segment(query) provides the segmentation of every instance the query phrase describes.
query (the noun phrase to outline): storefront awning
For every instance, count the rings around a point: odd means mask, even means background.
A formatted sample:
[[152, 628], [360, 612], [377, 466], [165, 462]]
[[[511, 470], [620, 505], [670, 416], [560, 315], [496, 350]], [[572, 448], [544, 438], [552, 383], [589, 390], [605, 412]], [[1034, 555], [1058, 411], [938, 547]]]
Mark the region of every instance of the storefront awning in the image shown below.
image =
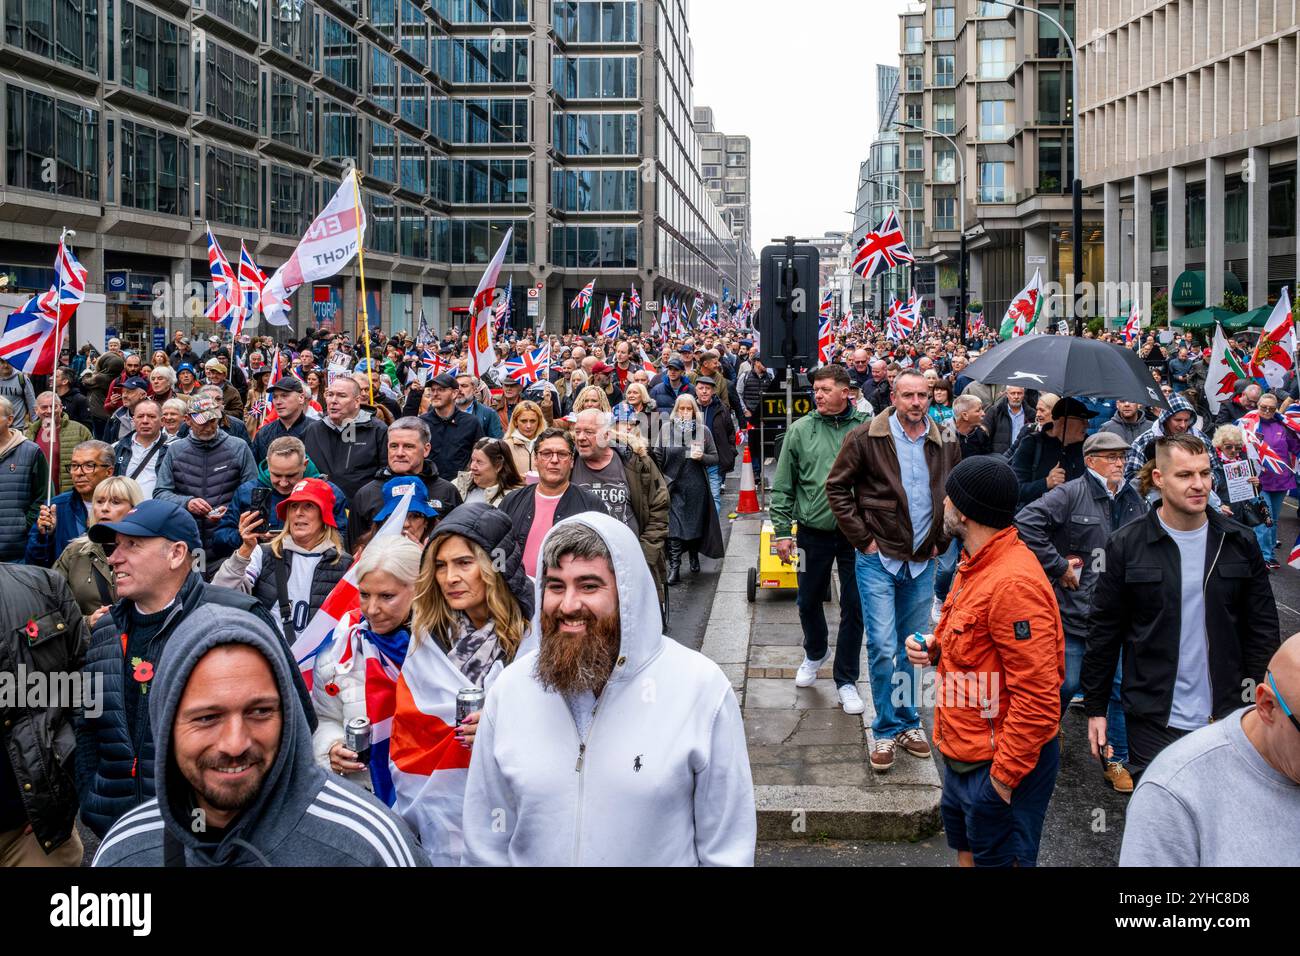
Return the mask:
[[1170, 325], [1178, 328], [1187, 329], [1212, 329], [1216, 323], [1226, 323], [1230, 320], [1237, 317], [1237, 314], [1223, 308], [1213, 308], [1201, 310], [1173, 320]]
[[1272, 306], [1265, 306], [1239, 315], [1223, 323], [1225, 331], [1229, 333], [1235, 333], [1250, 328], [1264, 328], [1273, 310]]
[[[1177, 308], [1198, 310], [1206, 307], [1206, 286], [1204, 270], [1188, 270], [1180, 274], [1170, 289], [1170, 304]], [[1224, 293], [1243, 294], [1241, 282], [1232, 272], [1225, 272], [1223, 279]]]

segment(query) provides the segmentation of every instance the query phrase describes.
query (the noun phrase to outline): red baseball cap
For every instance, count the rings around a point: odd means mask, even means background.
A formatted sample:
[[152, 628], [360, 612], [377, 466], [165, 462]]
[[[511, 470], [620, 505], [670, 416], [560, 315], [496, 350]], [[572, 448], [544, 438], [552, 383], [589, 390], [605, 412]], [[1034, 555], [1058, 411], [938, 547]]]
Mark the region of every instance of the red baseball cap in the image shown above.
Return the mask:
[[292, 502], [309, 502], [317, 505], [325, 525], [338, 529], [334, 516], [335, 496], [329, 484], [324, 480], [313, 478], [305, 478], [296, 485], [291, 494], [277, 505], [276, 512], [281, 524], [285, 521], [287, 506]]

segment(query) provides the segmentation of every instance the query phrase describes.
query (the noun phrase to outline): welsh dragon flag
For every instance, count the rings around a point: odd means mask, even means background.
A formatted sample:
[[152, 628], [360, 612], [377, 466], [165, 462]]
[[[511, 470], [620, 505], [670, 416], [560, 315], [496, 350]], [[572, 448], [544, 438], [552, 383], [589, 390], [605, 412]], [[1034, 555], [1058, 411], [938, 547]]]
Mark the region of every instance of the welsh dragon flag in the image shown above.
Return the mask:
[[1222, 404], [1232, 399], [1236, 382], [1250, 378], [1228, 346], [1228, 342], [1221, 326], [1216, 324], [1216, 329], [1212, 345], [1211, 360], [1206, 380], [1205, 397], [1212, 413], [1217, 415]]
[[1003, 338], [1013, 338], [1025, 336], [1035, 327], [1040, 316], [1043, 304], [1041, 270], [1036, 269], [1034, 276], [1024, 290], [1013, 299], [1004, 318], [1001, 333]]

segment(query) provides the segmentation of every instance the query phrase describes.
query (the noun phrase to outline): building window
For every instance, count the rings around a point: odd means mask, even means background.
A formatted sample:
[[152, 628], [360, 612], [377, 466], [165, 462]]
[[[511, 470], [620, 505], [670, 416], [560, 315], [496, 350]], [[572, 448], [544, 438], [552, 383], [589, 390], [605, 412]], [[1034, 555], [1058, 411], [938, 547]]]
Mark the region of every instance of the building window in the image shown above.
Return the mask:
[[98, 111], [10, 85], [6, 91], [6, 145], [9, 186], [74, 198], [99, 200]]
[[936, 145], [934, 152], [934, 181], [938, 183], [956, 183], [957, 179], [956, 153], [952, 148], [946, 145], [941, 147]]
[[996, 38], [994, 39], [979, 39], [978, 44], [978, 75], [980, 79], [1004, 80], [1013, 72], [1015, 52], [1013, 39]]
[[1297, 183], [1297, 174], [1295, 165], [1290, 167], [1270, 170], [1269, 207], [1269, 238], [1290, 238], [1296, 235]]
[[942, 197], [936, 196], [934, 200], [934, 229], [938, 231], [955, 231], [957, 227], [956, 217], [957, 201], [955, 197]]
[[919, 23], [915, 25], [909, 25], [905, 28], [904, 53], [922, 53], [924, 48], [923, 39], [923, 27]]
[[935, 128], [938, 132], [950, 135], [954, 135], [956, 130], [955, 117], [955, 101], [942, 102], [936, 98], [934, 105]]
[[403, 65], [400, 69], [401, 83], [399, 101], [401, 118], [422, 130], [428, 129], [429, 88], [421, 75]]
[[1187, 249], [1197, 249], [1205, 247], [1206, 232], [1206, 200], [1204, 184], [1187, 185], [1186, 191], [1185, 232]]
[[5, 5], [5, 41], [15, 47], [88, 73], [98, 73], [98, 0], [9, 0]]
[[259, 0], [206, 0], [207, 11], [250, 37], [259, 38]]
[[1151, 252], [1168, 252], [1168, 202], [1167, 194], [1159, 197], [1153, 196], [1151, 222]]
[[979, 102], [979, 123], [978, 136], [979, 140], [1005, 141], [1013, 134], [1012, 125], [1006, 120], [1010, 105], [1005, 101], [996, 100]]
[[313, 5], [302, 0], [271, 0], [268, 5], [268, 44], [274, 49], [302, 64], [315, 68], [317, 64], [316, 17]]
[[454, 23], [528, 23], [528, 0], [435, 0], [434, 6], [440, 13]]
[[476, 38], [451, 38], [451, 80], [458, 83], [495, 84], [520, 84], [529, 82], [529, 54], [531, 41], [527, 38], [480, 37]]
[[322, 111], [322, 140], [321, 153], [323, 158], [336, 162], [350, 158], [354, 164], [360, 163], [358, 114], [351, 107], [336, 103], [331, 100], [324, 100]]
[[460, 145], [525, 144], [529, 141], [528, 116], [528, 100], [524, 98], [460, 98], [448, 100], [439, 100], [435, 105], [440, 115], [437, 122], [438, 135], [449, 143]]
[[552, 5], [552, 19], [557, 38], [564, 43], [636, 43], [639, 38], [639, 13], [637, 0], [557, 0]]
[[909, 102], [906, 106], [905, 118], [908, 123], [914, 125], [921, 125], [923, 122], [923, 111], [921, 102]]
[[[610, 155], [639, 155], [639, 113], [555, 113], [554, 145], [558, 153], [565, 156]], [[722, 175], [720, 169], [713, 177]]]
[[638, 264], [639, 230], [637, 226], [570, 226], [552, 225], [552, 252], [555, 265], [564, 268], [636, 268]]
[[258, 130], [258, 63], [210, 41], [206, 45], [206, 68], [205, 113], [212, 119], [249, 131]]
[[396, 226], [397, 206], [390, 198], [371, 193], [365, 193], [363, 200], [369, 211], [369, 218], [366, 240], [367, 246], [377, 252], [395, 254], [397, 249]]
[[[1038, 56], [1044, 58], [1064, 57], [1068, 55], [1068, 48], [1056, 26], [1046, 18], [1040, 16], [1035, 18], [1038, 24]], [[1075, 3], [1071, 0], [1055, 0], [1055, 2], [1041, 2], [1037, 5], [1039, 10], [1061, 23], [1073, 40], [1075, 33]]]
[[325, 76], [350, 90], [359, 91], [359, 57], [357, 34], [326, 14], [323, 18], [323, 46], [324, 72]]
[[119, 17], [119, 29], [121, 48], [121, 85], [188, 110], [191, 106], [190, 73], [185, 66], [190, 60], [190, 35], [188, 30], [162, 17], [130, 3], [123, 3]]
[[396, 98], [397, 68], [393, 56], [372, 47], [368, 50], [370, 65], [367, 82], [367, 94], [378, 106], [391, 112], [396, 112]]
[[553, 83], [557, 94], [566, 99], [634, 99], [639, 97], [638, 73], [639, 59], [635, 57], [609, 57], [587, 56], [570, 57], [556, 56], [553, 60]]
[[[128, 207], [177, 216], [189, 217], [189, 142], [184, 138], [125, 120], [120, 120], [120, 162], [110, 164], [110, 176], [115, 164], [120, 171], [121, 205]], [[115, 147], [110, 131], [110, 159]]]
[[258, 163], [256, 157], [208, 146], [205, 157], [205, 217], [212, 221], [248, 229], [258, 229]]
[[1058, 138], [1040, 138], [1038, 144], [1038, 192], [1056, 194], [1070, 192], [1070, 186], [1066, 172], [1065, 142]]
[[951, 55], [935, 55], [934, 60], [934, 86], [945, 87], [953, 86], [955, 82], [955, 57]]
[[396, 142], [396, 134], [394, 130], [378, 121], [372, 119], [367, 121], [370, 133], [366, 172], [388, 183], [397, 184]]
[[436, 219], [433, 225], [433, 253], [436, 260], [458, 265], [488, 263], [504, 239], [507, 229], [514, 227], [512, 246], [507, 249], [505, 263], [524, 264], [529, 263], [529, 221], [504, 219], [482, 220]]
[[908, 64], [906, 68], [906, 92], [922, 92], [924, 87], [923, 74], [923, 68], [918, 64]]
[[1006, 164], [1001, 162], [979, 163], [979, 202], [984, 203], [1003, 203], [1008, 201], [1009, 195], [1006, 186]]
[[1246, 243], [1248, 234], [1247, 188], [1239, 176], [1227, 178], [1225, 182], [1224, 201], [1224, 244]]
[[430, 66], [429, 44], [430, 24], [426, 16], [412, 0], [401, 0], [400, 9], [401, 22], [399, 27], [401, 48], [423, 66]]
[[399, 254], [407, 258], [424, 259], [428, 257], [428, 220], [418, 208], [401, 206], [400, 213]]
[[310, 178], [306, 174], [272, 164], [269, 169], [269, 195], [267, 205], [270, 232], [287, 236], [300, 236], [309, 224], [307, 217], [310, 204]]
[[423, 197], [428, 191], [428, 171], [429, 159], [428, 152], [422, 144], [405, 134], [399, 134], [400, 161], [400, 188]]
[[271, 138], [306, 153], [316, 153], [315, 128], [315, 99], [310, 89], [275, 72], [267, 72], [267, 81], [269, 100], [269, 114], [266, 118]]
[[953, 39], [955, 35], [955, 11], [952, 0], [936, 0], [936, 6], [934, 10], [934, 38], [941, 40]]
[[922, 142], [909, 140], [906, 146], [906, 164], [905, 168], [911, 170], [919, 170], [923, 169], [923, 146]]
[[603, 169], [553, 170], [551, 205], [560, 210], [574, 212], [636, 212], [639, 208], [639, 169]]
[[480, 160], [451, 159], [449, 163], [448, 202], [458, 205], [479, 205], [496, 204], [523, 205], [529, 202], [530, 164], [526, 159]]

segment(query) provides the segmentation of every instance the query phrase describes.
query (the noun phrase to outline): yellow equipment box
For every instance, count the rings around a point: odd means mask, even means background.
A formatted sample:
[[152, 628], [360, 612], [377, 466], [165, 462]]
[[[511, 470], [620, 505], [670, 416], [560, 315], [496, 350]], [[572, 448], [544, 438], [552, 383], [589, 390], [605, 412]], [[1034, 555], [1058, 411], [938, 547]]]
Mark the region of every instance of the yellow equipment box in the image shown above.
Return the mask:
[[[747, 595], [749, 602], [755, 602], [757, 590], [797, 590], [798, 549], [791, 554], [791, 564], [784, 564], [777, 555], [773, 525], [770, 520], [765, 520], [760, 533], [759, 560], [757, 568], [751, 567], [748, 572]], [[797, 526], [792, 533], [797, 534]]]

